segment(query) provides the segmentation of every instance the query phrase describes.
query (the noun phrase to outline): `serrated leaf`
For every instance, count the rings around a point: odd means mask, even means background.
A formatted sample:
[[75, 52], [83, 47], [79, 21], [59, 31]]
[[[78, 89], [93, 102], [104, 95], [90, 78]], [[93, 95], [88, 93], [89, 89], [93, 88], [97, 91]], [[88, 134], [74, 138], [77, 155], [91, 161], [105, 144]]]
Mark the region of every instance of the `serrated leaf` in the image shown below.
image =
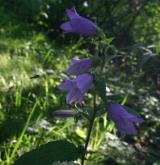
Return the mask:
[[77, 147], [71, 143], [68, 143], [70, 142], [63, 140], [58, 141], [50, 142], [39, 147], [23, 155], [16, 161], [14, 165], [50, 165], [55, 161], [63, 161], [61, 162], [67, 161], [71, 161], [76, 160], [79, 156], [80, 155], [78, 151], [79, 151]]
[[105, 104], [106, 102], [106, 83], [105, 79], [101, 79], [103, 78], [99, 79], [96, 79], [94, 82], [96, 88], [96, 92], [104, 102]]
[[149, 55], [145, 55], [143, 56], [139, 59], [138, 64], [139, 67], [143, 67], [153, 56]]

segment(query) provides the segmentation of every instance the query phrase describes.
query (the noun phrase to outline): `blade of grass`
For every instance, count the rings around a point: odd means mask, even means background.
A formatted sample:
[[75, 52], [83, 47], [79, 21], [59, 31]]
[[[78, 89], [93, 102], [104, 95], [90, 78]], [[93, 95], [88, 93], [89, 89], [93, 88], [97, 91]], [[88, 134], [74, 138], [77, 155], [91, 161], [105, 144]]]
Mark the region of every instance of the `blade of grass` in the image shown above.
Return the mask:
[[17, 141], [17, 143], [16, 143], [14, 148], [12, 152], [8, 161], [8, 165], [9, 164], [11, 163], [13, 158], [14, 158], [15, 154], [17, 151], [22, 141], [24, 135], [27, 129], [31, 119], [34, 113], [38, 103], [38, 101], [36, 101], [28, 117], [23, 129]]

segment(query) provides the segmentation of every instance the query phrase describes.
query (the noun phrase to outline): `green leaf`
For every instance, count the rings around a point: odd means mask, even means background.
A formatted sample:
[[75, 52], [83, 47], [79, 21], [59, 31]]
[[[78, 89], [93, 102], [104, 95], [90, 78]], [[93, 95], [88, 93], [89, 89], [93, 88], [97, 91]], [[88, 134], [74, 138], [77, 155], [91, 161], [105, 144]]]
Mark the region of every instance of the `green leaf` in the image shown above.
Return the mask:
[[107, 100], [106, 99], [106, 82], [104, 78], [99, 78], [101, 79], [95, 79], [94, 83], [96, 88], [96, 92], [104, 102], [105, 104]]
[[145, 55], [141, 57], [138, 61], [138, 66], [141, 67], [142, 67], [154, 56], [150, 55]]
[[68, 143], [70, 142], [63, 140], [58, 141], [50, 142], [41, 146], [36, 149], [29, 152], [23, 155], [16, 161], [14, 165], [51, 165], [53, 162], [58, 161], [63, 161], [61, 162], [68, 161], [72, 161], [77, 159], [80, 155], [78, 151], [79, 151], [77, 147], [71, 143]]

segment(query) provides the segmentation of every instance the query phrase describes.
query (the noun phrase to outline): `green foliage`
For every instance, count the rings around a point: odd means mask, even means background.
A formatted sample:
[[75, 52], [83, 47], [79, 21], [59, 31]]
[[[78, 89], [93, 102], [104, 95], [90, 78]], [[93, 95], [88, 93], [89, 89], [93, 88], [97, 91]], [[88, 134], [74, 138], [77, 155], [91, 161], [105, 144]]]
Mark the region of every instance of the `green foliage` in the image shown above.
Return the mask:
[[101, 76], [97, 76], [97, 77], [94, 82], [95, 84], [96, 91], [97, 93], [103, 101], [105, 104], [107, 102], [106, 97], [106, 83], [105, 79], [101, 78], [99, 77]]
[[[74, 6], [78, 9], [78, 11], [82, 16], [86, 16], [93, 19], [107, 35], [109, 37], [114, 37], [114, 42], [118, 47], [122, 47], [130, 45], [136, 42], [148, 43], [150, 44], [154, 43], [156, 46], [155, 48], [158, 53], [159, 51], [159, 28], [158, 28], [160, 23], [159, 18], [159, 11], [160, 5], [158, 0], [153, 0], [149, 1], [143, 0], [131, 0], [129, 3], [128, 0], [116, 0], [112, 1], [106, 0], [101, 3], [100, 4], [98, 0], [92, 1], [91, 0], [87, 1], [74, 0], [70, 1], [60, 0], [62, 1], [54, 0], [27, 0], [29, 1], [21, 0], [12, 0], [8, 1], [2, 0], [0, 2], [6, 10], [4, 11], [11, 13], [15, 17], [21, 20], [25, 20], [36, 25], [37, 28], [45, 30], [53, 37], [60, 35], [59, 25], [65, 20], [65, 9]], [[102, 8], [100, 12], [96, 12], [98, 8]], [[84, 3], [85, 1], [88, 5], [85, 7]]]
[[[99, 77], [100, 71], [96, 71], [95, 84], [97, 95], [97, 118], [95, 122], [87, 158], [89, 164], [137, 164], [159, 164], [159, 156], [160, 124], [159, 109], [160, 85], [159, 81], [160, 65], [159, 49], [160, 35], [159, 26], [160, 22], [159, 17], [159, 0], [153, 0], [148, 1], [138, 0], [115, 0], [111, 1], [107, 0], [100, 3], [98, 0], [87, 0], [88, 7], [84, 7], [83, 2], [75, 0], [71, 1], [45, 0], [12, 0], [8, 1], [0, 0], [1, 5], [0, 10], [0, 85], [0, 165], [8, 165], [19, 159], [17, 162], [25, 159], [30, 152], [38, 152], [42, 144], [48, 143], [46, 147], [51, 147], [48, 142], [53, 140], [57, 141], [63, 138], [73, 142], [76, 145], [83, 145], [88, 124], [83, 120], [78, 120], [75, 125], [74, 119], [60, 119], [52, 117], [52, 112], [59, 109], [70, 109], [75, 107], [68, 107], [65, 103], [65, 95], [59, 92], [56, 87], [60, 82], [64, 76], [63, 72], [68, 66], [68, 59], [74, 56], [75, 53], [85, 57], [90, 57], [92, 53], [95, 59], [100, 58], [104, 58], [104, 67], [102, 71], [102, 77]], [[124, 103], [127, 110], [142, 116], [145, 118], [145, 124], [138, 129], [139, 135], [133, 138], [127, 137], [123, 139], [119, 139], [113, 134], [117, 133], [113, 123], [108, 121], [106, 115], [106, 110], [103, 104], [107, 101], [115, 101], [120, 103]], [[79, 13], [83, 16], [87, 17], [96, 22], [99, 27], [105, 32], [106, 36], [111, 38], [97, 38], [93, 41], [69, 35], [62, 36], [59, 26], [63, 21], [67, 20], [65, 13], [65, 8], [69, 8], [75, 6]], [[88, 110], [92, 105], [92, 96], [88, 94], [85, 98], [85, 102], [89, 104]], [[31, 119], [26, 123], [28, 118], [31, 113], [36, 102], [38, 103]], [[66, 162], [50, 162], [53, 164], [70, 164], [64, 160]], [[74, 148], [77, 153], [77, 147], [70, 145]], [[100, 64], [96, 61], [95, 66]], [[67, 155], [69, 152], [65, 147]], [[59, 145], [63, 148], [65, 145]], [[65, 156], [64, 154], [56, 155]], [[43, 156], [48, 152], [44, 152]]]
[[0, 3], [12, 13], [18, 17], [16, 18], [24, 19], [26, 21], [31, 21], [35, 20], [35, 19], [40, 12], [42, 3], [41, 0], [27, 0], [29, 1], [21, 0], [12, 0], [8, 1], [0, 0]]
[[52, 165], [77, 165], [73, 162], [61, 162], [60, 161], [52, 163]]
[[76, 160], [79, 156], [78, 149], [72, 144], [66, 141], [53, 141], [55, 142], [50, 142], [39, 147], [32, 151], [21, 156], [15, 163], [15, 165], [29, 165], [27, 164], [34, 165], [45, 165], [43, 164], [49, 165], [53, 165], [51, 164], [55, 161], [60, 161], [64, 162], [65, 161], [69, 161]]

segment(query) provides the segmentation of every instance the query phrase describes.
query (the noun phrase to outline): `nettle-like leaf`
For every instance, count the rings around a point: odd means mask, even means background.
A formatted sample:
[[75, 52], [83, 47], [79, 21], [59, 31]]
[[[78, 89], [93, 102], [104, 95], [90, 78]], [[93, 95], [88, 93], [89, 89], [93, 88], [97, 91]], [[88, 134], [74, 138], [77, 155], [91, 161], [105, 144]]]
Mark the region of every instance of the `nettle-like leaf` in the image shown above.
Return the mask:
[[138, 59], [138, 65], [139, 67], [143, 67], [153, 56], [149, 54], [145, 55]]
[[105, 104], [106, 102], [106, 83], [105, 79], [101, 78], [97, 79], [95, 79], [94, 82], [94, 86], [95, 84], [96, 91], [99, 96], [103, 101]]
[[51, 165], [54, 163], [52, 162], [58, 161], [62, 162], [67, 161], [72, 161], [77, 159], [80, 157], [80, 153], [78, 148], [73, 144], [69, 142], [64, 140], [62, 140], [58, 141], [50, 142], [39, 147], [23, 155], [16, 161], [14, 165]]

